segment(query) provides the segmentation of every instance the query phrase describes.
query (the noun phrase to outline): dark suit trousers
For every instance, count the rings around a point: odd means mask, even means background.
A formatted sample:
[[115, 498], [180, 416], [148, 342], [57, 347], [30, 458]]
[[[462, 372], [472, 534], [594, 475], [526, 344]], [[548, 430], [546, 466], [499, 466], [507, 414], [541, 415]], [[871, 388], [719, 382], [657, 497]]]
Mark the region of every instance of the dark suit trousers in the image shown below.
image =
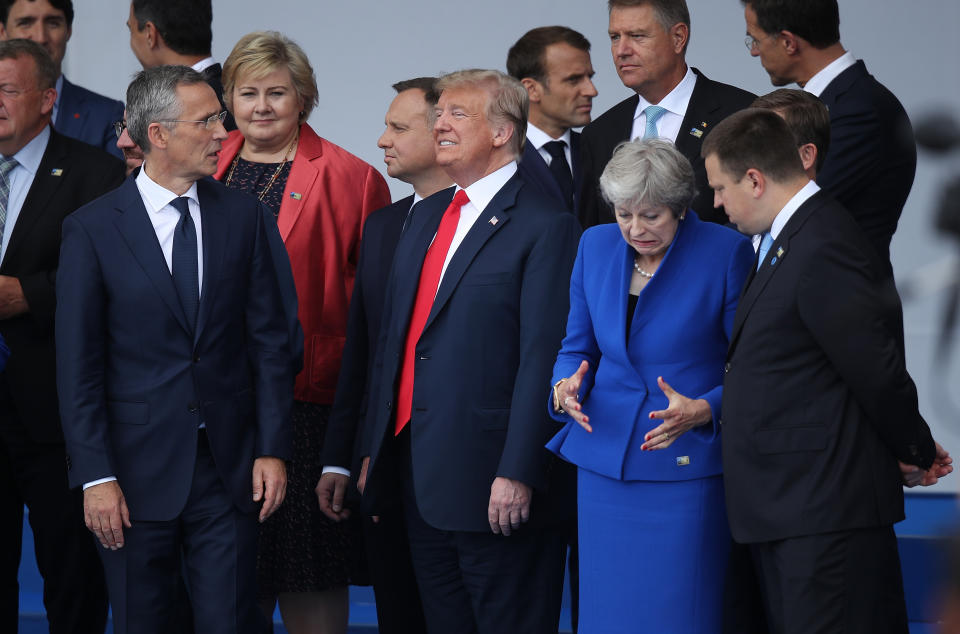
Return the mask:
[[30, 526], [33, 532], [37, 564], [44, 581], [43, 598], [51, 633], [104, 632], [107, 618], [107, 595], [103, 572], [92, 537], [84, 525], [81, 491], [68, 489], [65, 446], [61, 443], [47, 444], [36, 443], [27, 434], [21, 417], [9, 399], [4, 381], [0, 378], [0, 479], [4, 483], [2, 506], [0, 513], [0, 537], [4, 546], [0, 560], [0, 631], [17, 633], [19, 617], [19, 598], [18, 571], [21, 555], [23, 505], [28, 506]]
[[505, 632], [555, 634], [559, 626], [566, 544], [562, 530], [523, 527], [506, 537], [487, 532], [442, 531], [431, 526], [420, 516], [413, 489], [412, 472], [413, 467], [409, 448], [409, 431], [405, 430], [398, 439], [403, 485], [403, 502], [412, 559], [426, 618], [428, 633], [433, 634], [501, 634]]
[[363, 517], [363, 532], [369, 571], [375, 595], [379, 634], [425, 634], [427, 630], [411, 559], [402, 507], [398, 505], [381, 513], [378, 522], [374, 523], [370, 517]]
[[756, 572], [771, 634], [907, 634], [908, 626], [898, 550], [893, 527], [858, 529], [748, 545]]
[[132, 521], [132, 528], [124, 528], [125, 546], [117, 551], [101, 549], [113, 610], [114, 631], [118, 634], [163, 634], [177, 630], [175, 624], [180, 617], [176, 602], [182, 599], [181, 573], [186, 574], [194, 620], [194, 630], [206, 634], [254, 633], [263, 631], [265, 624], [255, 601], [257, 528], [256, 514], [242, 513], [236, 508], [221, 481], [211, 455], [205, 432], [201, 430], [191, 490], [185, 507], [177, 519], [159, 522]]

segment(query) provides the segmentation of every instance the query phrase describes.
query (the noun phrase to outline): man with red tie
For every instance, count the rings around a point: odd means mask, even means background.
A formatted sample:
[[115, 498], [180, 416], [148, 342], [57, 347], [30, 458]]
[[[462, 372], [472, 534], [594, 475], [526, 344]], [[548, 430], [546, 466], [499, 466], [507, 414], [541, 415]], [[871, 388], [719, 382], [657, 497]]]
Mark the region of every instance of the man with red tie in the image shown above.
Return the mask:
[[402, 495], [412, 556], [429, 632], [557, 632], [565, 548], [550, 490], [550, 457], [543, 446], [552, 430], [545, 404], [552, 361], [562, 337], [568, 305], [567, 288], [580, 230], [576, 218], [518, 177], [516, 164], [525, 136], [528, 96], [521, 83], [497, 71], [469, 70], [442, 77], [436, 124], [437, 159], [457, 186], [425, 199], [399, 242], [388, 288], [376, 374], [369, 401], [365, 445], [368, 456], [364, 508], [373, 515], [391, 495]]

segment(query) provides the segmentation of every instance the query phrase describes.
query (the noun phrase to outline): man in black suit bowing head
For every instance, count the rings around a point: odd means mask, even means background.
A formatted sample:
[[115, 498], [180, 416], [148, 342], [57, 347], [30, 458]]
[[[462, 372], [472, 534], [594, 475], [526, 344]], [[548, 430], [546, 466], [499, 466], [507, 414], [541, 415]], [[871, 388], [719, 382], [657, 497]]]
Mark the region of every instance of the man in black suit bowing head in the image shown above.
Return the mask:
[[592, 100], [598, 93], [592, 81], [594, 73], [590, 56], [590, 43], [582, 34], [567, 27], [548, 26], [533, 29], [524, 34], [509, 50], [506, 65], [509, 74], [522, 83], [528, 92], [530, 103], [525, 147], [518, 167], [522, 176], [546, 194], [554, 197], [572, 212], [575, 208], [582, 172], [580, 161], [580, 134], [572, 129], [584, 126], [591, 121]]
[[690, 15], [685, 0], [608, 0], [611, 52], [617, 72], [624, 85], [636, 93], [608, 110], [584, 129], [581, 141], [584, 173], [579, 201], [578, 214], [584, 227], [614, 221], [613, 211], [599, 193], [599, 178], [614, 149], [620, 142], [637, 138], [659, 137], [672, 141], [693, 166], [698, 195], [691, 206], [701, 219], [724, 223], [727, 217], [713, 207], [700, 152], [703, 139], [718, 122], [731, 113], [748, 106], [755, 96], [738, 88], [708, 79], [702, 72], [687, 65], [685, 56], [690, 37]]
[[851, 214], [870, 240], [890, 276], [889, 246], [913, 183], [916, 169], [916, 146], [909, 118], [897, 98], [867, 71], [864, 62], [845, 49], [840, 41], [838, 0], [743, 0], [748, 48], [752, 56], [757, 56], [775, 86], [794, 84], [820, 98], [830, 111], [830, 146], [816, 179], [818, 185], [832, 194]]
[[363, 499], [366, 510], [375, 515], [399, 474], [412, 557], [429, 631], [490, 633], [558, 631], [564, 543], [549, 501], [549, 455], [543, 447], [552, 430], [544, 404], [544, 392], [564, 328], [567, 310], [567, 287], [580, 231], [575, 217], [518, 177], [516, 163], [524, 141], [528, 95], [520, 82], [494, 70], [468, 70], [441, 77], [436, 126], [437, 160], [457, 186], [423, 200], [398, 245], [388, 288], [376, 375], [369, 401], [367, 455], [371, 456]]
[[761, 234], [755, 271], [748, 277], [734, 320], [727, 363], [722, 408], [724, 477], [729, 521], [735, 542], [747, 544], [757, 573], [768, 624], [774, 634], [818, 632], [908, 632], [894, 523], [904, 518], [900, 461], [921, 467], [932, 481], [953, 471], [950, 457], [933, 439], [918, 409], [917, 395], [888, 316], [899, 307], [882, 293], [884, 276], [881, 260], [844, 208], [806, 176], [793, 134], [780, 116], [771, 111], [751, 109], [732, 115], [715, 129], [702, 148], [714, 200], [744, 234]]

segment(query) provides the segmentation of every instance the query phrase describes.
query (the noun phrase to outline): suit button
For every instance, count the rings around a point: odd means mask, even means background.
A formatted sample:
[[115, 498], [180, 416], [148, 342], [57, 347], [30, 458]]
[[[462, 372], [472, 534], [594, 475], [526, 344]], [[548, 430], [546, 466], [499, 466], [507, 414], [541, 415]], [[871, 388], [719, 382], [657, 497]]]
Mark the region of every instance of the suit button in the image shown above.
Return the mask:
[[725, 365], [724, 370], [725, 374], [728, 373], [729, 373], [731, 366], [729, 362], [728, 361]]
[[429, 360], [430, 358], [429, 356], [425, 355], [420, 355], [419, 358], [419, 360]]
[[195, 401], [191, 401], [193, 402], [188, 403], [187, 408], [190, 413], [196, 413], [199, 409], [199, 403]]
[[192, 359], [192, 362], [195, 364], [199, 363], [199, 357], [198, 355], [194, 355]]
[[389, 400], [386, 404], [386, 409], [389, 410], [392, 408], [392, 402], [390, 401]]

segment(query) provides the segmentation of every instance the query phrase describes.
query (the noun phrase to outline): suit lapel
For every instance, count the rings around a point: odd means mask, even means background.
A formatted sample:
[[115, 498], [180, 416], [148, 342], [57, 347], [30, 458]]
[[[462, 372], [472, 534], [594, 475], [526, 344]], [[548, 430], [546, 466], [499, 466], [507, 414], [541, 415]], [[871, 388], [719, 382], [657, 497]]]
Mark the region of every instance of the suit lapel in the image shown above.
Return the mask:
[[190, 332], [170, 271], [167, 265], [153, 226], [149, 218], [138, 189], [133, 178], [128, 178], [122, 185], [122, 195], [117, 208], [118, 214], [115, 221], [115, 225], [142, 269], [185, 332]]
[[[509, 222], [511, 216], [506, 212], [516, 204], [516, 198], [522, 185], [522, 180], [518, 175], [514, 175], [493, 198], [473, 224], [451, 259], [443, 276], [429, 316], [424, 326], [424, 332], [428, 329], [433, 321], [450, 297], [474, 258], [486, 242]], [[495, 215], [498, 221], [492, 221]]]
[[311, 161], [322, 157], [322, 141], [314, 135], [307, 134], [304, 130], [305, 124], [301, 128], [300, 140], [298, 146], [284, 192], [277, 221], [282, 240], [286, 241], [305, 206], [308, 193], [312, 190], [319, 173], [318, 169]]
[[546, 163], [543, 159], [538, 150], [534, 149], [532, 144], [528, 140], [525, 145], [522, 160], [519, 165], [521, 170], [529, 174], [531, 179], [530, 184], [540, 184], [546, 188], [544, 192], [559, 201], [563, 200], [562, 192], [557, 182]]
[[574, 184], [573, 193], [574, 194], [573, 209], [575, 210], [579, 208], [579, 200], [580, 190], [583, 183], [580, 152], [580, 133], [571, 130], [571, 167], [573, 175]]
[[697, 69], [692, 69], [697, 76], [695, 86], [677, 136], [675, 143], [676, 148], [693, 163], [699, 158], [703, 137], [717, 121], [714, 120], [715, 113], [722, 107], [715, 98], [710, 88], [711, 81], [701, 74]]
[[199, 337], [210, 313], [211, 307], [215, 300], [225, 248], [230, 228], [230, 224], [216, 188], [209, 182], [202, 180], [197, 183], [201, 217], [202, 247], [204, 268], [200, 302], [195, 334], [195, 340]]
[[61, 213], [60, 207], [49, 205], [50, 201], [57, 192], [70, 167], [66, 159], [68, 158], [61, 142], [61, 137], [51, 129], [50, 139], [16, 221], [3, 262], [11, 261], [22, 245], [28, 242], [27, 238], [32, 228], [45, 213]]
[[846, 69], [831, 81], [822, 92], [820, 96], [821, 101], [828, 107], [836, 102], [839, 97], [846, 92], [859, 80], [869, 75], [862, 60], [858, 60], [854, 65]]

